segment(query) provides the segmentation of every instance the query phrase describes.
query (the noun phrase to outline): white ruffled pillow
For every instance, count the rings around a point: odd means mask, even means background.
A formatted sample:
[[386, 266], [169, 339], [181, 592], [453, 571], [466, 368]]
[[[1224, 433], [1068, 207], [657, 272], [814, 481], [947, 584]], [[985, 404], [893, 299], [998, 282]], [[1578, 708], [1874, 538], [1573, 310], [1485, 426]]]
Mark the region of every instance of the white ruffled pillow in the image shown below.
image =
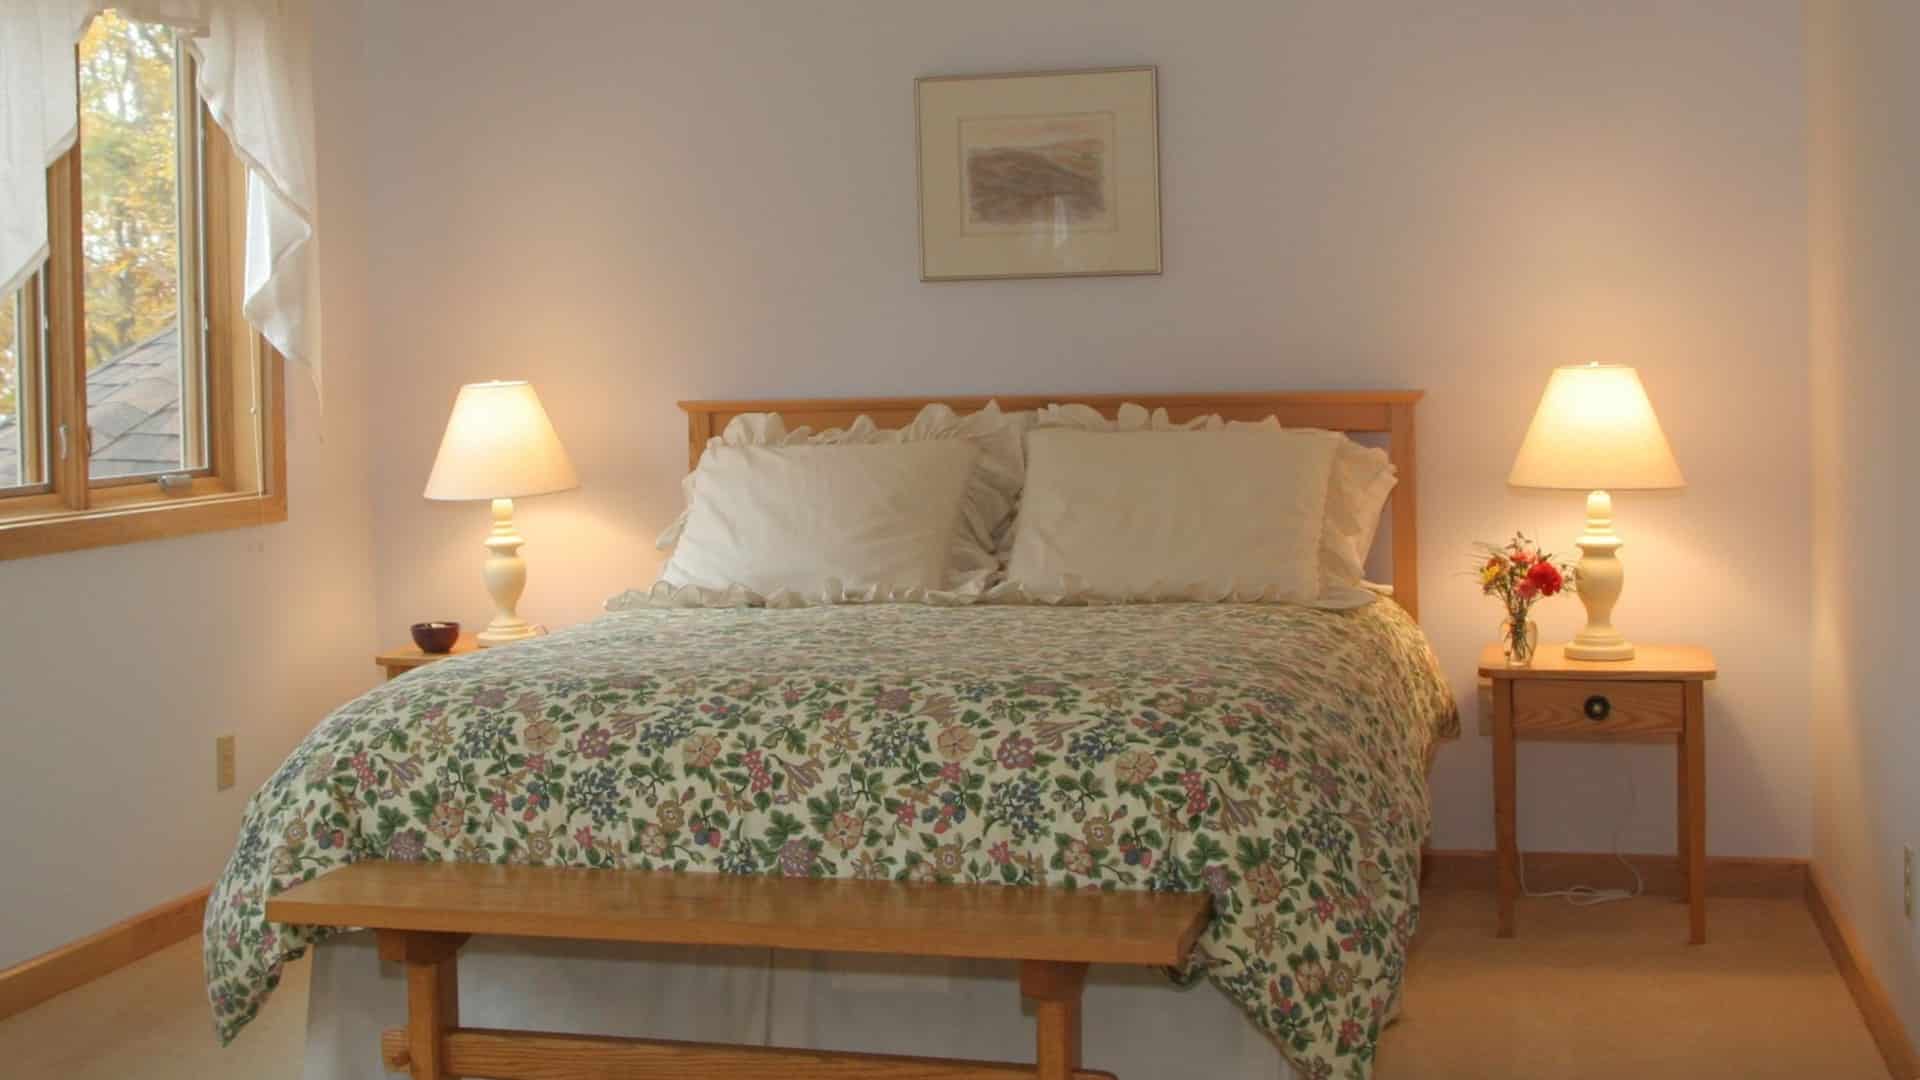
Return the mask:
[[785, 590], [812, 592], [835, 580], [859, 589], [939, 590], [947, 585], [947, 567], [963, 497], [978, 451], [969, 441], [947, 440], [894, 445], [719, 446], [706, 451], [696, 471], [698, 484], [688, 518], [660, 581], [672, 587], [722, 591], [739, 587], [765, 596]]
[[[882, 430], [864, 415], [843, 430], [788, 429], [778, 413], [742, 414], [711, 440], [699, 466], [682, 481], [687, 507], [657, 540], [658, 547], [676, 549], [660, 580], [649, 590], [627, 592], [609, 601], [608, 607], [771, 605], [883, 601], [964, 602], [983, 594], [999, 571], [998, 547], [1009, 529], [1024, 473], [1023, 433], [1033, 414], [1005, 413], [993, 403], [964, 417], [942, 404], [927, 405], [905, 428]], [[949, 526], [939, 575], [931, 581], [879, 549], [898, 545], [897, 531], [924, 528], [924, 511], [937, 510], [946, 500], [931, 489], [931, 475], [898, 494], [897, 520], [885, 529], [871, 506], [864, 507], [857, 537], [845, 535], [852, 498], [872, 504], [874, 493], [848, 488], [847, 462], [830, 453], [835, 448], [905, 449], [894, 463], [910, 458], [947, 459], [942, 447], [965, 447], [969, 462]], [[765, 543], [743, 544], [738, 534], [742, 528], [767, 530], [766, 514], [784, 517], [788, 552], [775, 552]], [[764, 476], [766, 467], [780, 467], [786, 478], [772, 487], [745, 480], [748, 475]], [[892, 485], [900, 480], [900, 469], [879, 463], [889, 454], [867, 456]], [[810, 538], [804, 545], [792, 529], [799, 520]], [[734, 534], [704, 526], [728, 523]], [[826, 451], [825, 456], [791, 452], [805, 449]], [[807, 504], [804, 511], [791, 505], [798, 498]], [[743, 483], [756, 490], [747, 498]]]
[[[1327, 486], [1318, 551], [1321, 582], [1316, 607], [1347, 608], [1365, 605], [1378, 594], [1364, 582], [1365, 565], [1378, 529], [1381, 513], [1398, 477], [1385, 450], [1364, 446], [1339, 433], [1328, 432], [1337, 441]], [[1273, 415], [1259, 421], [1226, 421], [1215, 413], [1175, 424], [1164, 410], [1126, 403], [1110, 419], [1093, 407], [1081, 404], [1052, 404], [1034, 414], [1032, 429], [1065, 428], [1096, 432], [1143, 432], [1285, 430], [1316, 431], [1320, 429], [1285, 429]], [[1152, 595], [1138, 595], [1133, 599], [1206, 600], [1245, 598], [1246, 590], [1187, 583], [1179, 585], [1162, 584]], [[1054, 603], [1064, 598], [1054, 589], [1037, 596], [1034, 587], [1010, 583], [994, 590], [995, 598], [1008, 599], [1010, 593]]]
[[1030, 597], [1050, 593], [1106, 601], [1146, 598], [1217, 598], [1316, 603], [1322, 590], [1318, 553], [1336, 437], [1330, 433], [1269, 430], [1104, 432], [1038, 427], [1028, 435], [1028, 479], [1015, 529], [1007, 583]]
[[1388, 499], [1397, 482], [1397, 472], [1386, 451], [1377, 447], [1368, 447], [1341, 436], [1330, 479], [1321, 554], [1322, 571], [1329, 587], [1350, 587], [1364, 584], [1367, 561]]

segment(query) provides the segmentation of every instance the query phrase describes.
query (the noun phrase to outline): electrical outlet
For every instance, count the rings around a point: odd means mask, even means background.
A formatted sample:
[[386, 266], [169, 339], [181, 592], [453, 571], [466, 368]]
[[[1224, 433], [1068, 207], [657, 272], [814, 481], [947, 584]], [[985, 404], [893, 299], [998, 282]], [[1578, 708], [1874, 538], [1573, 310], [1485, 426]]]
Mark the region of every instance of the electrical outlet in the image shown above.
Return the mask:
[[1916, 901], [1915, 894], [1915, 866], [1916, 860], [1914, 848], [1908, 845], [1904, 850], [1904, 911], [1906, 919], [1910, 922], [1914, 922]]
[[236, 737], [232, 735], [223, 735], [216, 738], [216, 790], [223, 791], [233, 787], [236, 782]]

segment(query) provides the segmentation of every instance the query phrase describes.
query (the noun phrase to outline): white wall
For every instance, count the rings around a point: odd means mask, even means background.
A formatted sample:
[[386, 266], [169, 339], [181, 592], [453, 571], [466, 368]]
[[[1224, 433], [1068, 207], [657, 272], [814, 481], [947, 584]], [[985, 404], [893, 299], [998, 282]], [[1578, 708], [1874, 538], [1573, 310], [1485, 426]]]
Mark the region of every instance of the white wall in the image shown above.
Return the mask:
[[[0, 969], [209, 883], [223, 866], [235, 838], [245, 799], [326, 712], [371, 685], [375, 677], [365, 417], [353, 206], [327, 218], [343, 242], [328, 248], [323, 268], [329, 342], [325, 411], [304, 372], [294, 369], [288, 379], [290, 519], [287, 524], [0, 563], [0, 822], [0, 905]], [[214, 737], [237, 733], [238, 784], [226, 793], [214, 791]], [[339, 170], [358, 155], [322, 153], [323, 197], [360, 187]], [[350, 132], [331, 109], [321, 115], [322, 149], [340, 149]]]
[[1813, 443], [1816, 468], [1814, 546], [1814, 727], [1817, 756], [1813, 856], [1910, 1031], [1920, 1036], [1920, 937], [1902, 912], [1901, 847], [1920, 849], [1920, 787], [1912, 777], [1920, 758], [1920, 712], [1904, 668], [1912, 636], [1907, 624], [1920, 594], [1901, 542], [1916, 535], [1916, 450], [1911, 420], [1919, 406], [1913, 368], [1920, 350], [1920, 206], [1920, 79], [1910, 51], [1920, 37], [1920, 9], [1905, 0], [1846, 0], [1808, 5], [1812, 172]]
[[[418, 497], [455, 387], [490, 375], [534, 378], [582, 471], [584, 490], [521, 504], [533, 574], [525, 611], [561, 624], [591, 616], [604, 595], [654, 576], [653, 535], [673, 514], [684, 456], [681, 397], [1348, 387], [1422, 387], [1424, 619], [1470, 714], [1473, 658], [1498, 619], [1460, 570], [1469, 544], [1517, 527], [1563, 543], [1579, 532], [1579, 497], [1507, 491], [1502, 481], [1549, 365], [1598, 358], [1639, 365], [1694, 487], [1681, 494], [1619, 498], [1631, 578], [1619, 618], [1640, 638], [1702, 641], [1719, 651], [1724, 677], [1711, 691], [1711, 843], [1718, 854], [1806, 855], [1810, 849], [1807, 196], [1800, 12], [1790, 0], [1635, 6], [1559, 3], [1446, 4], [1095, 3], [557, 4], [528, 19], [524, 2], [410, 3], [321, 5], [321, 111], [328, 357], [326, 409], [295, 379], [290, 443], [293, 522], [279, 527], [0, 564], [0, 700], [8, 737], [0, 787], [8, 875], [0, 965], [53, 946], [209, 880], [226, 853], [246, 793], [327, 709], [373, 681], [366, 654], [422, 617], [486, 618], [477, 571], [485, 510]], [[911, 79], [922, 74], [1130, 63], [1160, 65], [1166, 274], [1153, 278], [926, 285], [917, 282]], [[1523, 843], [1546, 848], [1667, 847], [1672, 769], [1661, 750], [1529, 747], [1523, 755]], [[1441, 847], [1491, 846], [1487, 741], [1472, 734], [1440, 755], [1435, 790]], [[241, 733], [241, 786], [211, 792], [211, 739]], [[1578, 627], [1577, 602], [1541, 609], [1549, 638]]]
[[[1705, 642], [1720, 655], [1723, 677], [1709, 690], [1712, 852], [1804, 857], [1810, 850], [1807, 200], [1800, 6], [1788, 0], [1623, 5], [1525, 0], [1471, 3], [1076, 2], [566, 3], [418, 1], [364, 5], [367, 207], [366, 364], [380, 375], [371, 408], [378, 621], [388, 640], [422, 617], [483, 621], [482, 506], [426, 503], [419, 495], [456, 386], [483, 377], [534, 379], [583, 475], [583, 490], [521, 504], [533, 576], [523, 611], [560, 624], [592, 616], [603, 596], [654, 577], [653, 535], [674, 514], [685, 449], [678, 397], [1372, 387], [1422, 387], [1424, 619], [1467, 709], [1474, 708], [1472, 661], [1499, 619], [1462, 573], [1470, 543], [1520, 527], [1570, 548], [1582, 520], [1578, 495], [1509, 492], [1503, 479], [1550, 365], [1598, 358], [1639, 365], [1693, 487], [1680, 494], [1618, 499], [1630, 579], [1618, 619], [1640, 639]], [[926, 74], [1137, 63], [1160, 66], [1166, 273], [1162, 277], [926, 285], [917, 280], [912, 78]], [[1665, 748], [1528, 747], [1522, 754], [1522, 843], [1536, 848], [1599, 849], [1670, 850], [1673, 770]], [[1440, 847], [1491, 847], [1489, 749], [1477, 733], [1442, 751], [1435, 789]], [[1578, 629], [1577, 602], [1541, 609], [1550, 640]]]

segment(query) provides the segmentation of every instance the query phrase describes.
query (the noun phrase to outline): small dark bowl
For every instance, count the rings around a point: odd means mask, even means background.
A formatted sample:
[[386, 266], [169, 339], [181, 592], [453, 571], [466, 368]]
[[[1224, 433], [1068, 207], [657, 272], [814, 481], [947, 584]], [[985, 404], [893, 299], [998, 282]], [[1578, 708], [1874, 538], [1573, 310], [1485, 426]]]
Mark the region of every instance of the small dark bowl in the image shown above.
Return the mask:
[[415, 624], [410, 628], [412, 639], [422, 652], [430, 654], [445, 654], [451, 651], [458, 640], [460, 633], [460, 624], [456, 622], [436, 621]]

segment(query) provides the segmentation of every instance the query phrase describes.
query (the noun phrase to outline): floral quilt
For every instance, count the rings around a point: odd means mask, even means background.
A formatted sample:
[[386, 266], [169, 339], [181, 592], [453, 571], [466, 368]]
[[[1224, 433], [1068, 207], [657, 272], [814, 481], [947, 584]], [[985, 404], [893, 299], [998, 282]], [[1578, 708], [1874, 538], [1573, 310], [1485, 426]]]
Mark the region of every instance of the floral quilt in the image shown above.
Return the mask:
[[1417, 861], [1430, 822], [1424, 768], [1433, 739], [1458, 730], [1452, 700], [1421, 631], [1394, 603], [1380, 602], [1346, 613], [1283, 605], [1165, 604], [1104, 607], [849, 605], [780, 610], [637, 610], [614, 613], [549, 637], [434, 663], [361, 696], [320, 724], [250, 800], [235, 849], [206, 909], [205, 968], [217, 1034], [230, 1041], [256, 1013], [284, 966], [325, 934], [265, 920], [268, 896], [358, 859], [451, 860], [1057, 887], [1211, 892], [1215, 916], [1181, 979], [1207, 978], [1239, 1004], [1305, 1077], [1368, 1077], [1379, 1033], [1396, 1011], [1406, 955], [1418, 918]]

